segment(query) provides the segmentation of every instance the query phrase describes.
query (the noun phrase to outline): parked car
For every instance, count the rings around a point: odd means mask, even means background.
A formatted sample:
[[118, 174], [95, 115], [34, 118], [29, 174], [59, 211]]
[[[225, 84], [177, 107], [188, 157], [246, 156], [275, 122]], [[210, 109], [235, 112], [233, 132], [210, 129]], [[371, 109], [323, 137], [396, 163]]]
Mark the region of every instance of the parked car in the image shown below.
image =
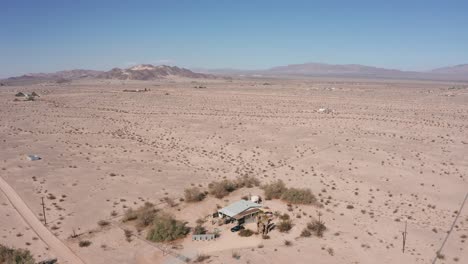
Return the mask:
[[231, 232], [235, 232], [239, 231], [243, 229], [245, 229], [245, 227], [241, 225], [237, 225], [231, 228]]

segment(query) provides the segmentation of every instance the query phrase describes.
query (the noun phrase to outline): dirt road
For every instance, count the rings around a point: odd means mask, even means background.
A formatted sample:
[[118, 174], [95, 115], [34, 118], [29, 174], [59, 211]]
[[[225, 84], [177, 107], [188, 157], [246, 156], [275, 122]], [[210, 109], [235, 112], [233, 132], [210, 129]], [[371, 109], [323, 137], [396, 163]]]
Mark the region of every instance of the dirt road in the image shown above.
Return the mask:
[[5, 194], [8, 199], [25, 221], [48, 246], [57, 257], [60, 263], [77, 264], [83, 264], [85, 263], [60, 240], [56, 237], [43, 225], [26, 204], [10, 185], [0, 176], [0, 188]]

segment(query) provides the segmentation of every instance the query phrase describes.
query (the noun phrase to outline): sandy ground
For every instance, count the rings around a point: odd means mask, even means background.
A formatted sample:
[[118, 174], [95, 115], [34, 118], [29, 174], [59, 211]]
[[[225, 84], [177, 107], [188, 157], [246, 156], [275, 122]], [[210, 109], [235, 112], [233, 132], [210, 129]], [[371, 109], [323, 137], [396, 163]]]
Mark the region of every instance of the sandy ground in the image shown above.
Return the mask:
[[[144, 241], [144, 234], [127, 242], [117, 218], [110, 217], [113, 210], [120, 215], [126, 208], [139, 206], [148, 201], [166, 206], [159, 201], [166, 196], [178, 201], [185, 188], [195, 185], [205, 187], [211, 181], [245, 174], [254, 175], [264, 183], [280, 178], [289, 186], [310, 188], [322, 201], [325, 207], [299, 206], [292, 212], [294, 227], [289, 233], [272, 232], [270, 240], [221, 236], [219, 243], [203, 244], [186, 239], [173, 251], [193, 257], [202, 252], [209, 252], [211, 263], [351, 263], [427, 263], [432, 261], [454, 219], [468, 188], [468, 88], [468, 84], [436, 82], [334, 79], [315, 78], [294, 80], [264, 79], [202, 82], [206, 89], [194, 89], [200, 83], [176, 80], [155, 82], [83, 81], [62, 85], [36, 85], [25, 87], [1, 87], [0, 99], [0, 176], [12, 186], [38, 219], [42, 219], [41, 197], [46, 197], [48, 228], [86, 263], [181, 263], [177, 258]], [[56, 255], [41, 239], [31, 240], [36, 235], [1, 193], [0, 243], [29, 249], [40, 259]], [[444, 259], [439, 259], [439, 263], [463, 263], [467, 261], [468, 211], [465, 207], [443, 250]], [[243, 189], [224, 200], [211, 199], [198, 204], [181, 204], [171, 209], [176, 216], [193, 224], [195, 220], [210, 213], [217, 204], [223, 205], [255, 190]], [[329, 229], [323, 238], [298, 238], [302, 228], [320, 212]], [[42, 96], [35, 102], [13, 102], [14, 94], [19, 91], [35, 91]], [[401, 245], [405, 221], [408, 225], [406, 252], [402, 254]], [[267, 201], [266, 205], [286, 212], [286, 205], [278, 201]], [[115, 224], [106, 228], [98, 228], [97, 221], [108, 218]], [[123, 93], [124, 89], [146, 89], [152, 90], [144, 93]], [[43, 160], [28, 161], [26, 154], [38, 154]], [[92, 241], [90, 247], [79, 247], [78, 242], [84, 239]], [[318, 108], [331, 108], [333, 113], [318, 113]], [[70, 238], [74, 231], [81, 236], [75, 239]], [[293, 241], [291, 246], [284, 246], [284, 240]], [[232, 241], [231, 248], [225, 246], [224, 241]], [[239, 259], [232, 258], [233, 251], [240, 255]]]

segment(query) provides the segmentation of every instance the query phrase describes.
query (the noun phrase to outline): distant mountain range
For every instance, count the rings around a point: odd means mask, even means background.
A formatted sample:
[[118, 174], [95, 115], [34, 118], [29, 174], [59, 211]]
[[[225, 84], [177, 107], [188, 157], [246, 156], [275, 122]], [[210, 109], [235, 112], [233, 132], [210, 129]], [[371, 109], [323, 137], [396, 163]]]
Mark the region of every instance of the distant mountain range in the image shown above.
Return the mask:
[[424, 72], [410, 71], [405, 71], [394, 69], [381, 68], [356, 64], [351, 64], [339, 65], [320, 63], [305, 63], [303, 64], [293, 64], [285, 66], [280, 66], [262, 70], [248, 70], [226, 69], [197, 69], [197, 71], [205, 73], [236, 76], [286, 76], [318, 76], [341, 77], [371, 78], [414, 79], [439, 80], [468, 81], [468, 64], [446, 67]]
[[285, 66], [280, 66], [262, 70], [213, 69], [193, 69], [194, 71], [184, 68], [164, 65], [156, 66], [149, 64], [142, 64], [125, 69], [115, 68], [109, 71], [80, 70], [61, 71], [53, 73], [37, 73], [8, 78], [0, 81], [4, 85], [17, 85], [44, 82], [59, 82], [61, 83], [84, 78], [93, 79], [143, 80], [154, 80], [180, 77], [185, 78], [203, 79], [216, 78], [216, 76], [271, 77], [283, 77], [314, 76], [337, 77], [374, 78], [405, 79], [438, 80], [463, 81], [468, 81], [468, 64], [464, 64], [436, 69], [424, 72], [410, 71], [405, 71], [354, 64], [339, 65], [320, 63], [306, 63], [302, 64], [293, 64]]
[[44, 82], [52, 82], [63, 83], [81, 79], [106, 79], [129, 80], [154, 80], [170, 78], [191, 78], [195, 79], [204, 78], [217, 78], [213, 75], [200, 73], [196, 73], [190, 70], [173, 66], [162, 65], [156, 66], [149, 64], [143, 64], [125, 69], [115, 68], [109, 71], [80, 70], [61, 71], [53, 73], [34, 73], [5, 79], [0, 81], [3, 85], [23, 85]]
[[102, 73], [97, 76], [99, 78], [109, 79], [130, 80], [149, 80], [162, 79], [170, 77], [199, 78], [213, 78], [214, 76], [206, 75], [208, 74], [196, 73], [187, 69], [174, 66], [165, 66], [167, 65], [154, 66], [150, 64], [142, 64], [126, 69], [115, 68], [107, 72]]

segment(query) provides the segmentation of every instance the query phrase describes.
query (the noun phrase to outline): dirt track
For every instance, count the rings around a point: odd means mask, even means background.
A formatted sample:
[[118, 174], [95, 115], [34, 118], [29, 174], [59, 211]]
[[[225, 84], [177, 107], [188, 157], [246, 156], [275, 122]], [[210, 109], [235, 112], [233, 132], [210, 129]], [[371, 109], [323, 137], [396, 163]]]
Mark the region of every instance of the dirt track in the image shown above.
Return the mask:
[[60, 263], [79, 264], [85, 263], [61, 241], [50, 232], [39, 220], [21, 198], [15, 191], [4, 179], [0, 177], [0, 189], [4, 192], [8, 199], [22, 217], [35, 232], [50, 248], [60, 261]]

